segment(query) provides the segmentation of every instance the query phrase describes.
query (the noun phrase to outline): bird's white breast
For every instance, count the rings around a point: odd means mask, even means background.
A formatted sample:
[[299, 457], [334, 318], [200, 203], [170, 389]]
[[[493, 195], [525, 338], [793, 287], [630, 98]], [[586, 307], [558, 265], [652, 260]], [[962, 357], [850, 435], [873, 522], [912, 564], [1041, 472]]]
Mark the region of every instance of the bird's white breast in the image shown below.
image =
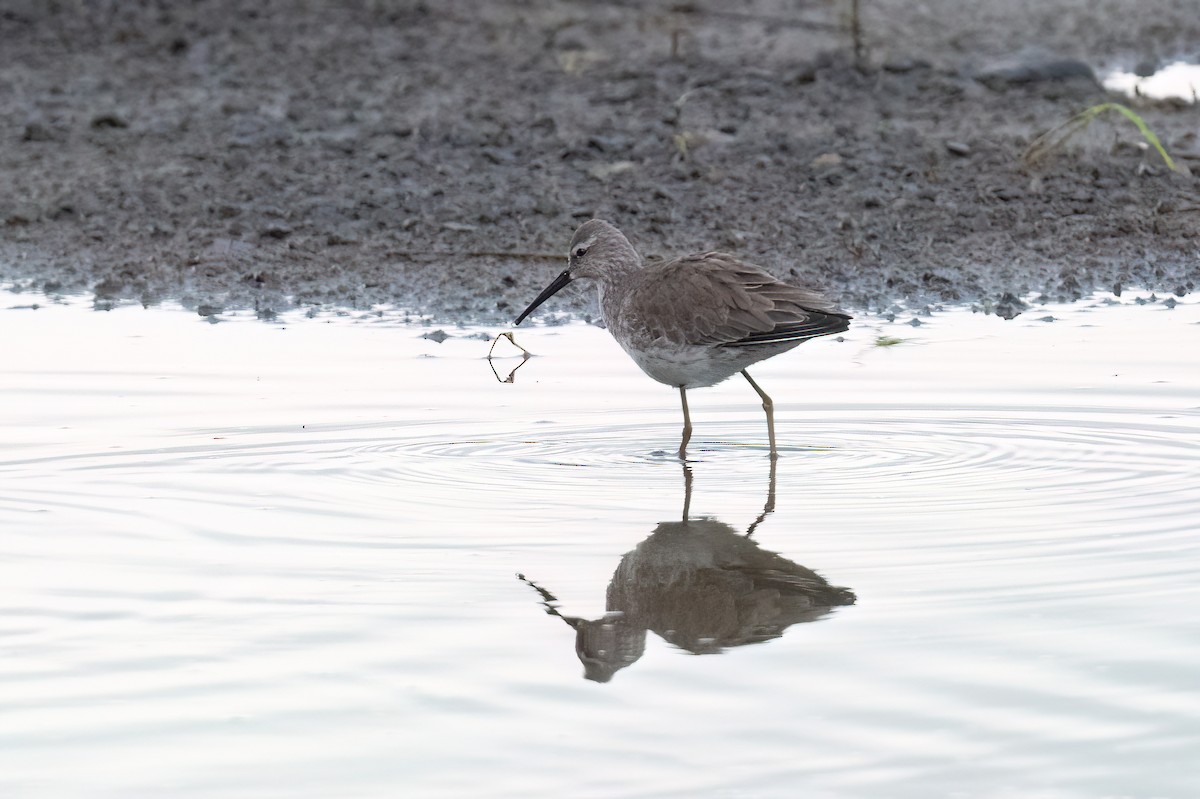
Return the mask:
[[680, 344], [666, 340], [660, 339], [643, 346], [632, 346], [623, 341], [620, 342], [628, 354], [647, 375], [657, 381], [673, 387], [696, 388], [711, 386], [723, 381], [744, 368], [745, 353], [725, 353], [721, 348]]

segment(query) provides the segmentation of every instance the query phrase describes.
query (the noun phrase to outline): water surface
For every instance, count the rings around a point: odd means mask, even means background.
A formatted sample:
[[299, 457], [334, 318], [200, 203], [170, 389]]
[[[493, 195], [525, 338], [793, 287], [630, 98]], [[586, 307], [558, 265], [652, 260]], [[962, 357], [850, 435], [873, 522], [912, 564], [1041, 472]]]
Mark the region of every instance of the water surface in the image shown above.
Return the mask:
[[[1032, 310], [1012, 321], [951, 309], [909, 324], [862, 318], [841, 341], [819, 340], [759, 366], [753, 375], [775, 399], [781, 454], [773, 484], [761, 408], [742, 380], [689, 394], [694, 425], [687, 525], [676, 393], [645, 378], [602, 330], [580, 325], [521, 328], [517, 341], [537, 353], [505, 384], [484, 359], [493, 330], [459, 329], [441, 344], [389, 314], [208, 322], [177, 310], [124, 307], [106, 312], [0, 294], [0, 426], [0, 794], [17, 797], [519, 797], [668, 797], [1193, 796], [1200, 792], [1200, 627], [1200, 524], [1200, 305], [1186, 297], [1173, 307], [1127, 295]], [[501, 378], [521, 359], [495, 361]], [[835, 602], [822, 583], [848, 591]]]

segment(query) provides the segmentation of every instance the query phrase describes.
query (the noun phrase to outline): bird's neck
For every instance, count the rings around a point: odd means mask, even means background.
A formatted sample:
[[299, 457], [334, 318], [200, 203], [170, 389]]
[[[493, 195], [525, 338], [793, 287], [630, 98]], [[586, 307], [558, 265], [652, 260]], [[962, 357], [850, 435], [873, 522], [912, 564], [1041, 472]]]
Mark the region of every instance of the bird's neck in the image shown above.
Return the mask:
[[636, 275], [640, 272], [643, 266], [639, 257], [622, 266], [610, 268], [603, 279], [597, 281], [597, 285], [600, 309], [605, 321], [606, 325], [611, 324], [616, 318], [624, 299], [635, 282]]

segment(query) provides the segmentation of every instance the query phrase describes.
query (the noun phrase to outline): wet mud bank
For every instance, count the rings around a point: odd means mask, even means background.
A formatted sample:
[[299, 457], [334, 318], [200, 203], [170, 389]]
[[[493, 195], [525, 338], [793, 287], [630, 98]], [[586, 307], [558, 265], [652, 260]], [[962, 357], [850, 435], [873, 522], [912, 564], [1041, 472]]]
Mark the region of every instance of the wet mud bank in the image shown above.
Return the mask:
[[[955, 2], [863, 2], [859, 53], [850, 37], [849, 3], [753, 2], [732, 13], [706, 3], [433, 2], [281, 3], [209, 0], [178, 8], [154, 3], [49, 3], [10, 2], [0, 21], [0, 280], [34, 292], [94, 292], [98, 302], [175, 298], [203, 312], [255, 307], [264, 317], [291, 307], [395, 305], [443, 321], [507, 322], [560, 270], [572, 229], [591, 215], [611, 219], [648, 258], [722, 248], [830, 293], [850, 308], [883, 310], [895, 303], [968, 302], [1011, 316], [1029, 292], [1057, 301], [1129, 285], [1182, 295], [1200, 282], [1200, 106], [1128, 99], [1181, 166], [1171, 173], [1126, 120], [1105, 116], [1034, 167], [1020, 158], [1033, 138], [1095, 103], [1113, 100], [1095, 78], [1105, 69], [1200, 55], [1200, 23], [1190, 2], [1005, 2], [963, 11]], [[588, 316], [594, 299], [565, 293], [556, 306]]]

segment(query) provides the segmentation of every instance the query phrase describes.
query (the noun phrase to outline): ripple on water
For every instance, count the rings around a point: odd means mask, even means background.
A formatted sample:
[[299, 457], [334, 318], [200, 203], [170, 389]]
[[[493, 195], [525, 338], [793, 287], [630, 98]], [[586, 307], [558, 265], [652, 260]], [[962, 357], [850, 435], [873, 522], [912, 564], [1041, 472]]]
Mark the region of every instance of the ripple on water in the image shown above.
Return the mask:
[[[1146, 506], [1162, 508], [1175, 486], [1197, 475], [1194, 425], [1150, 420], [1139, 414], [1100, 410], [1038, 408], [995, 410], [965, 409], [958, 413], [929, 408], [893, 412], [884, 420], [876, 410], [822, 412], [815, 420], [779, 422], [780, 439], [810, 443], [780, 448], [783, 460], [820, 468], [805, 477], [836, 493], [857, 493], [866, 485], [876, 495], [922, 501], [913, 486], [937, 487], [944, 502], [977, 504], [988, 497], [976, 489], [994, 487], [1007, 481], [1058, 494], [1063, 502], [1086, 504], [1092, 491], [1117, 490]], [[512, 474], [545, 485], [577, 485], [580, 477], [573, 469], [602, 469], [609, 481], [643, 480], [639, 466], [677, 463], [672, 449], [652, 448], [674, 440], [678, 433], [675, 424], [555, 425], [532, 436], [526, 431], [477, 438], [447, 439], [443, 432], [407, 430], [352, 449], [358, 462], [369, 461], [370, 467], [344, 469], [340, 478], [438, 487], [452, 482], [485, 490]], [[760, 421], [754, 419], [733, 423], [709, 422], [693, 441], [688, 460], [711, 463], [729, 479], [756, 478], [767, 456]], [[339, 460], [347, 455], [341, 443], [331, 442], [328, 449], [317, 450], [318, 458]]]
[[[779, 440], [806, 443], [779, 447], [784, 461], [820, 467], [804, 477], [834, 494], [859, 493], [865, 485], [878, 498], [890, 497], [900, 512], [907, 502], [924, 502], [916, 486], [937, 487], [940, 502], [980, 505], [990, 494], [976, 490], [1006, 483], [1036, 484], [1039, 490], [1058, 494], [1062, 502], [1086, 505], [1095, 490], [1127, 493], [1131, 511], [1170, 515], [1174, 489], [1197, 476], [1195, 419], [1148, 419], [1144, 414], [1108, 409], [1055, 408], [981, 409], [908, 408], [883, 410], [866, 407], [859, 409], [806, 409], [804, 421], [779, 420]], [[66, 454], [0, 462], [0, 472], [47, 471], [85, 475], [162, 474], [177, 470], [207, 474], [324, 477], [329, 481], [423, 488], [411, 501], [442, 504], [459, 488], [506, 491], [512, 478], [545, 486], [578, 486], [580, 469], [606, 470], [606, 481], [642, 481], [641, 467], [677, 463], [673, 449], [662, 446], [678, 439], [677, 424], [651, 421], [614, 424], [558, 424], [506, 431], [493, 424], [363, 425], [352, 428], [205, 430], [202, 443]], [[695, 463], [713, 462], [729, 480], [754, 479], [767, 455], [760, 419], [733, 421], [709, 420], [695, 436], [688, 458]], [[46, 500], [9, 496], [3, 501], [29, 511], [44, 508]], [[233, 481], [221, 501], [236, 498], [238, 484]], [[78, 504], [80, 497], [63, 497], [60, 504]]]

